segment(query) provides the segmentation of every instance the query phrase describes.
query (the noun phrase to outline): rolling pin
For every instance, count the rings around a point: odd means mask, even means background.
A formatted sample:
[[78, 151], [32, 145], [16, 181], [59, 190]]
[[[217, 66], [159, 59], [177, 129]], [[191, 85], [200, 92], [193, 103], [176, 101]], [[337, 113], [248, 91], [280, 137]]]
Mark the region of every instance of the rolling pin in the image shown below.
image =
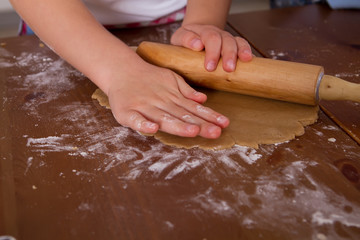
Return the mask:
[[155, 65], [170, 69], [182, 76], [190, 83], [195, 85], [214, 89], [279, 100], [310, 105], [317, 105], [320, 99], [329, 100], [348, 100], [360, 102], [360, 84], [351, 83], [336, 77], [325, 75], [323, 67], [314, 65], [284, 61], [255, 57], [249, 62], [245, 62], [237, 61], [236, 70], [233, 72], [225, 72], [222, 67], [221, 59], [216, 70], [212, 72], [207, 71], [204, 66], [205, 51], [197, 52], [182, 47], [151, 42], [142, 42], [138, 47], [136, 51], [144, 60]]

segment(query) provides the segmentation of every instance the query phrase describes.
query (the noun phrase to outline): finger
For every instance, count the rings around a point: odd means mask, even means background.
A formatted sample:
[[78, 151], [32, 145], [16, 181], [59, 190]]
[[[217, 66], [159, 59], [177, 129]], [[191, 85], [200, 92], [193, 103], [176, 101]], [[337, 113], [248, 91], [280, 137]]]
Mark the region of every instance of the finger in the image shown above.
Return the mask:
[[199, 131], [198, 135], [203, 137], [206, 138], [215, 139], [221, 136], [222, 128], [214, 124], [207, 122], [200, 118], [184, 110], [184, 111], [181, 112], [179, 116], [175, 116], [181, 119], [185, 122], [195, 124], [200, 127], [200, 131]]
[[[196, 124], [200, 126], [200, 130], [199, 135], [206, 138], [213, 138], [211, 139], [218, 138], [221, 134], [221, 127], [217, 126], [218, 124], [225, 128], [229, 124], [227, 118], [221, 117], [221, 114], [214, 116], [216, 120], [216, 125], [208, 122], [190, 113], [185, 110], [181, 111], [180, 112], [175, 116], [181, 119], [186, 122]], [[196, 91], [187, 84], [182, 78], [178, 76], [177, 78], [179, 89], [182, 95], [190, 100], [193, 100], [199, 103], [202, 103], [206, 101], [207, 96], [204, 94]], [[184, 101], [182, 101], [181, 104], [182, 107]]]
[[[221, 134], [221, 127], [225, 127], [229, 124], [223, 122], [224, 118], [223, 116], [208, 108], [206, 108], [192, 100], [184, 98], [181, 94], [176, 95], [172, 93], [170, 101], [163, 102], [163, 100], [155, 105], [158, 107], [146, 110], [145, 108], [142, 112], [147, 118], [159, 124], [159, 130], [172, 134], [185, 137], [193, 137], [199, 135], [206, 138], [218, 138]], [[213, 115], [212, 121], [216, 121], [216, 124], [212, 123], [200, 116], [205, 111]], [[193, 114], [188, 106], [192, 106], [192, 111], [200, 110], [200, 112]], [[205, 113], [205, 118], [207, 117]]]
[[176, 78], [180, 93], [186, 98], [194, 101], [199, 103], [203, 103], [207, 100], [207, 96], [206, 95], [202, 93], [197, 91], [188, 85], [179, 75], [175, 74], [175, 78]]
[[223, 42], [222, 44], [222, 37], [221, 33], [218, 28], [209, 26], [205, 27], [200, 25], [190, 24], [183, 27], [187, 30], [192, 31], [199, 34], [204, 45], [205, 49], [205, 68], [209, 71], [214, 71], [217, 67], [221, 54]]
[[187, 113], [185, 110], [184, 114], [180, 115], [179, 118], [188, 123], [190, 123], [195, 124], [200, 127], [200, 131], [199, 131], [198, 135], [205, 138], [215, 139], [221, 136], [222, 128], [214, 124], [207, 122], [200, 118], [193, 115], [194, 114]]
[[[179, 89], [182, 95], [188, 99], [183, 99], [179, 97], [173, 99], [173, 102], [179, 106], [182, 106], [183, 108], [206, 121], [213, 123], [223, 128], [227, 127], [230, 122], [228, 118], [221, 114], [215, 111], [200, 104], [206, 101], [207, 96], [204, 94], [196, 91], [192, 88], [179, 76], [175, 75], [177, 80]], [[191, 96], [203, 98], [204, 97], [203, 101], [198, 101], [194, 100]]]
[[159, 125], [147, 119], [142, 115], [138, 112], [133, 110], [130, 110], [126, 112], [122, 112], [121, 114], [114, 114], [115, 119], [122, 125], [128, 127], [129, 127], [135, 130], [143, 133], [152, 134], [156, 133], [159, 129]]
[[224, 70], [228, 72], [231, 72], [235, 70], [236, 66], [238, 49], [237, 43], [233, 36], [232, 36], [228, 33], [224, 33], [222, 39], [222, 54], [221, 52], [222, 58], [222, 65]]
[[160, 130], [167, 133], [179, 136], [186, 137], [194, 137], [198, 135], [200, 131], [200, 127], [195, 124], [188, 123], [178, 119], [165, 111], [157, 108], [150, 108], [146, 110], [144, 108], [141, 113], [137, 111], [133, 110], [122, 111], [121, 113], [115, 116], [116, 120], [122, 125], [143, 133], [153, 134]]
[[[171, 134], [184, 137], [194, 137], [198, 135], [200, 131], [200, 127], [198, 125], [186, 122], [181, 120], [160, 109], [152, 109], [150, 113], [154, 121], [158, 123], [160, 127], [158, 129], [162, 131]], [[172, 112], [176, 112], [176, 109], [175, 111], [173, 110]]]
[[201, 38], [204, 44], [205, 48], [205, 68], [209, 71], [214, 71], [217, 67], [220, 57], [221, 54], [222, 40], [220, 33], [214, 30], [210, 31], [208, 31], [201, 34]]
[[211, 139], [217, 138], [221, 135], [221, 131], [222, 131], [221, 127], [215, 124], [208, 122], [201, 118], [197, 116], [196, 116], [187, 110], [183, 108], [183, 106], [176, 105], [175, 103], [171, 104], [171, 102], [167, 107], [172, 110], [172, 116], [186, 123], [199, 126], [199, 131], [198, 135], [199, 135], [206, 138], [213, 138]]
[[207, 121], [211, 122], [223, 128], [227, 127], [228, 126], [230, 122], [228, 118], [221, 114], [215, 111], [210, 108], [204, 106], [200, 104], [195, 104], [195, 109], [191, 109], [194, 111], [195, 115], [199, 116]]
[[244, 39], [239, 37], [235, 37], [236, 43], [237, 41], [238, 51], [238, 56], [240, 60], [246, 62], [251, 60], [252, 59], [252, 55], [251, 48], [248, 42]]
[[187, 48], [191, 49], [195, 51], [201, 51], [204, 47], [199, 35], [194, 32], [181, 27], [174, 33], [171, 39], [171, 44], [179, 46], [183, 46]]
[[190, 112], [194, 115], [206, 121], [207, 122], [214, 124], [222, 128], [224, 128], [228, 126], [230, 122], [228, 118], [221, 114], [211, 109], [193, 101], [186, 99], [178, 103], [180, 107], [181, 106], [185, 109]]

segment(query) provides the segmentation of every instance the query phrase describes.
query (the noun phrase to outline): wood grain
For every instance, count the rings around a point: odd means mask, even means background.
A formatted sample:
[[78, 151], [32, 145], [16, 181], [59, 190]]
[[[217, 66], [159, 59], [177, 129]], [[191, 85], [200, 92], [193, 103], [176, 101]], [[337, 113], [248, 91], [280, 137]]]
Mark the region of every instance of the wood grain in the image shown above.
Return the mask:
[[[233, 15], [228, 18], [228, 22], [238, 33], [246, 38], [255, 49], [265, 57], [270, 58], [291, 61], [313, 64], [323, 66], [325, 74], [335, 76], [350, 82], [360, 84], [360, 36], [359, 31], [354, 31], [360, 21], [360, 16], [357, 11], [351, 10], [331, 10], [326, 4], [315, 4], [310, 6], [288, 8]], [[354, 140], [360, 139], [360, 105], [356, 103], [348, 101], [339, 102], [327, 101], [322, 101], [319, 105], [328, 112], [330, 118], [334, 119]]]
[[[359, 171], [360, 147], [330, 119], [321, 111], [317, 124], [307, 127], [304, 135], [290, 142], [278, 145], [260, 146], [259, 150], [238, 146], [230, 150], [221, 151], [187, 150], [165, 146], [153, 138], [140, 135], [136, 132], [118, 125], [110, 112], [99, 105], [90, 97], [96, 87], [85, 77], [67, 64], [46, 47], [41, 47], [41, 41], [33, 36], [1, 39], [7, 45], [0, 49], [1, 120], [9, 119], [0, 123], [1, 159], [0, 217], [10, 224], [6, 227], [0, 222], [0, 235], [11, 235], [19, 239], [222, 239], [308, 239], [325, 236], [329, 239], [360, 238], [360, 188]], [[142, 40], [168, 42], [168, 36], [179, 24], [151, 28], [119, 31], [115, 33], [131, 45]], [[8, 206], [4, 200], [12, 202], [16, 210], [11, 217], [5, 213]], [[2, 186], [13, 181], [12, 193]], [[2, 164], [12, 167], [12, 174], [5, 168]]]

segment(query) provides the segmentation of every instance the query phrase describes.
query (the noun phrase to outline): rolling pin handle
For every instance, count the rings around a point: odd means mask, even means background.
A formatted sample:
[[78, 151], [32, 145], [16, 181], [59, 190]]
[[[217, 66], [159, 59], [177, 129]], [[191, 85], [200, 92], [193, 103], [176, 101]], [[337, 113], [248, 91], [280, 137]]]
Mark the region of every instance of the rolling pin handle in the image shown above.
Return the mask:
[[351, 101], [360, 102], [360, 84], [352, 83], [333, 76], [325, 75], [324, 75], [321, 81], [319, 89], [319, 95], [320, 99], [327, 100], [347, 100]]

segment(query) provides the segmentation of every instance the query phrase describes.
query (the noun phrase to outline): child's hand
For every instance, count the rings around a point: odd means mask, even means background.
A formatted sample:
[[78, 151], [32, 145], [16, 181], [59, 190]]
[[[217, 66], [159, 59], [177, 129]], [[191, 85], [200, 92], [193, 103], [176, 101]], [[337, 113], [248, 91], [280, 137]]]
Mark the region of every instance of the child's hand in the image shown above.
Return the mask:
[[[45, 0], [12, 1], [13, 5], [41, 39], [54, 49], [60, 56], [90, 79], [108, 95], [113, 114], [119, 123], [144, 133], [154, 133], [159, 130], [181, 136], [191, 137], [199, 135], [206, 138], [216, 138], [220, 136], [221, 129], [229, 125], [229, 120], [222, 115], [201, 105], [206, 99], [205, 95], [197, 92], [187, 85], [182, 78], [169, 70], [153, 66], [144, 61], [125, 44], [105, 29], [94, 17], [81, 1], [72, 1], [54, 0], [49, 1]], [[209, 34], [204, 30], [203, 42]], [[203, 7], [202, 2], [194, 1]], [[211, 61], [215, 57], [209, 56]], [[68, 36], [72, 36], [70, 42]], [[217, 53], [209, 51], [213, 55]]]
[[235, 70], [237, 58], [238, 58], [242, 61], [250, 61], [252, 58], [251, 48], [246, 40], [242, 38], [233, 36], [229, 33], [217, 27], [211, 25], [189, 24], [178, 29], [173, 35], [170, 42], [174, 45], [183, 46], [196, 51], [200, 51], [205, 48], [206, 53], [205, 56], [205, 68], [209, 71], [214, 71], [216, 68], [220, 57], [222, 57], [223, 67], [224, 70], [230, 72]]
[[219, 137], [221, 133], [221, 129], [228, 126], [229, 120], [222, 115], [212, 110], [201, 105], [206, 99], [206, 95], [197, 92], [185, 83], [183, 79], [172, 71], [154, 66], [144, 62], [136, 66], [139, 71], [118, 72], [118, 77], [112, 81], [108, 91], [109, 100], [114, 116], [119, 123], [123, 125], [144, 133], [154, 133], [160, 130], [172, 134], [187, 137], [193, 137], [199, 135], [206, 138], [215, 138]]

